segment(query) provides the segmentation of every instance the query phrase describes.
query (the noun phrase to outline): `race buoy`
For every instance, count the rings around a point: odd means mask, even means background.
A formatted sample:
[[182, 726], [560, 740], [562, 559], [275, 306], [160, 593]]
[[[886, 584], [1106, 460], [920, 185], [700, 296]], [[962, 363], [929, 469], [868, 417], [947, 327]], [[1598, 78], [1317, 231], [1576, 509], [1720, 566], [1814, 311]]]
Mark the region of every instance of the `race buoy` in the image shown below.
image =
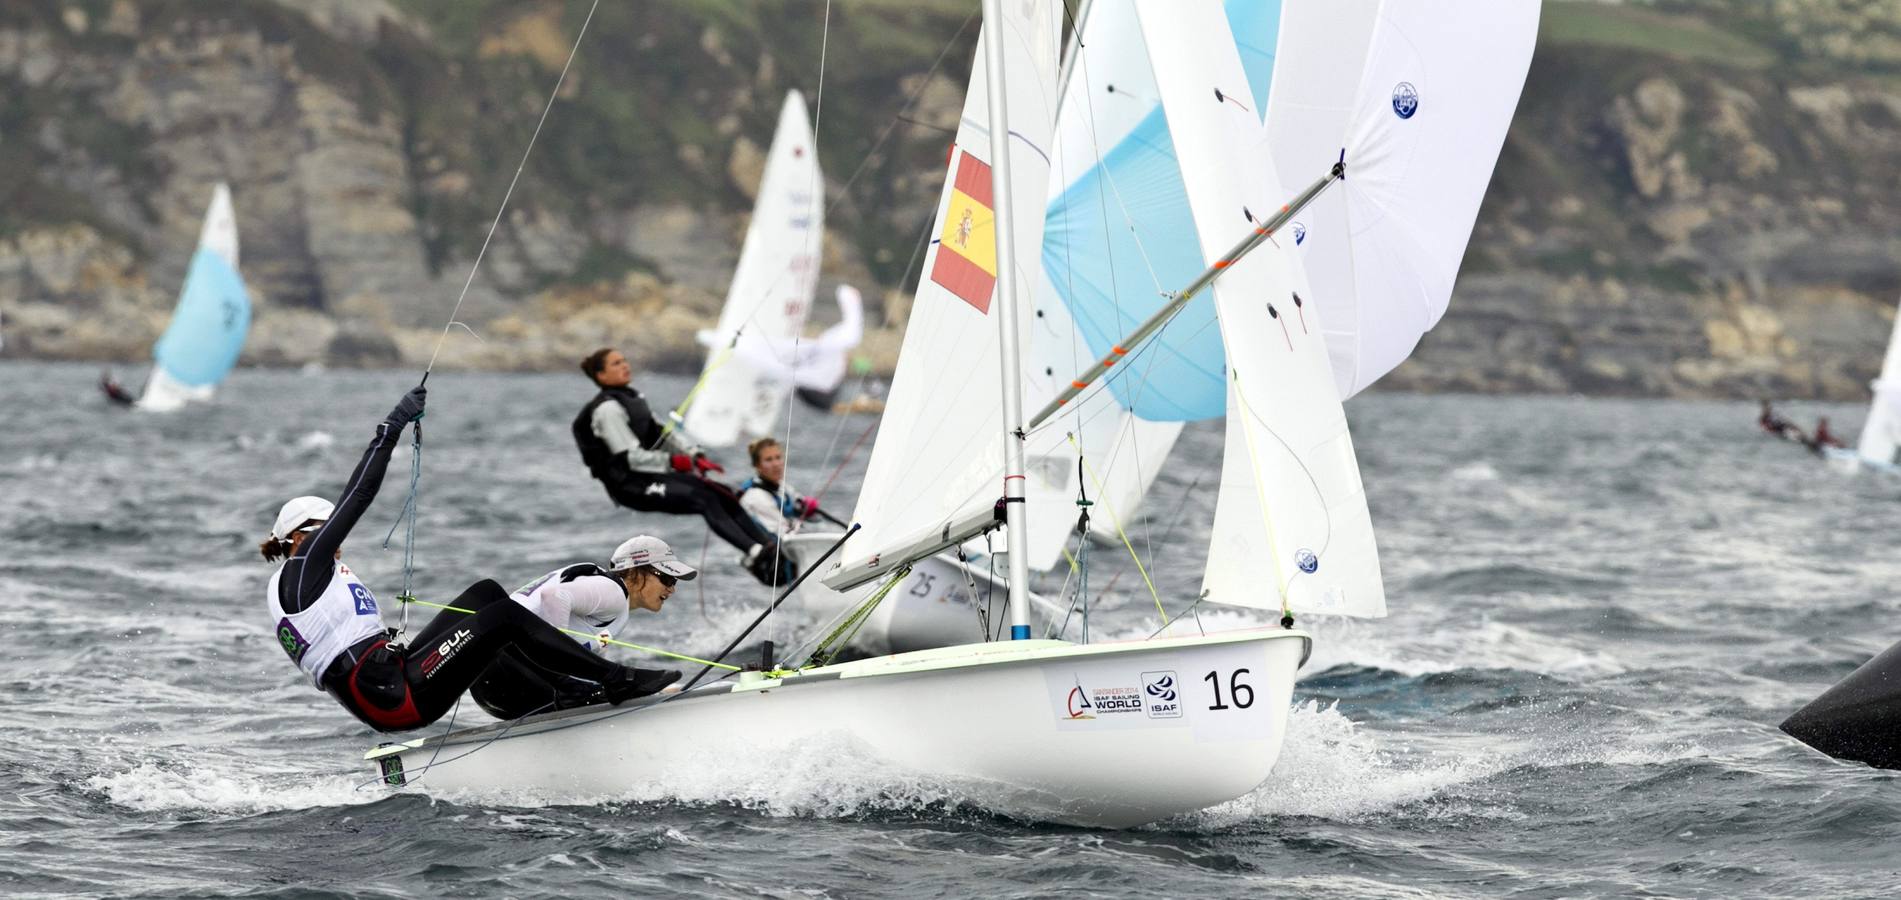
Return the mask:
[[1866, 663], [1781, 723], [1781, 730], [1813, 748], [1835, 758], [1863, 762], [1878, 768], [1901, 769], [1901, 643], [1895, 644]]

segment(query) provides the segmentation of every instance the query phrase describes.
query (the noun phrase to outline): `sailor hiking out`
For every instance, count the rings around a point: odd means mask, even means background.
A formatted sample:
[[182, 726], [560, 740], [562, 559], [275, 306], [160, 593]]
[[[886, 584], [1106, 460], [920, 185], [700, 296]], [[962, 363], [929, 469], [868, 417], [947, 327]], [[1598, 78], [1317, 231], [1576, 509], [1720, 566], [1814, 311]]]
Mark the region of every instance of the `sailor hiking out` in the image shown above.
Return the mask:
[[443, 611], [421, 629], [407, 647], [391, 643], [395, 636], [382, 625], [375, 596], [341, 559], [341, 544], [376, 497], [394, 447], [406, 426], [424, 414], [425, 390], [421, 386], [410, 390], [382, 422], [336, 504], [314, 496], [297, 497], [284, 504], [260, 550], [266, 561], [285, 560], [268, 582], [265, 601], [276, 640], [297, 667], [359, 719], [380, 732], [420, 729], [441, 717], [500, 654], [512, 649], [541, 668], [585, 683], [596, 702], [619, 702], [654, 692], [671, 680], [612, 663], [576, 645], [515, 601], [493, 579], [475, 582], [449, 605], [464, 611]]
[[[568, 565], [541, 576], [510, 595], [512, 600], [597, 653], [603, 653], [610, 642], [619, 635], [635, 609], [658, 613], [679, 581], [697, 578], [697, 571], [678, 559], [669, 546], [658, 538], [642, 535], [629, 539], [616, 548], [607, 567], [585, 562]], [[543, 668], [513, 648], [505, 650], [470, 690], [477, 703], [497, 718], [512, 719], [548, 709], [564, 709], [597, 702], [590, 683]], [[643, 683], [662, 686], [680, 677], [677, 671], [643, 672]]]
[[605, 347], [582, 360], [581, 369], [601, 390], [583, 407], [572, 424], [573, 437], [587, 467], [617, 504], [637, 511], [700, 515], [712, 531], [743, 554], [741, 562], [763, 584], [784, 584], [797, 575], [778, 550], [776, 536], [761, 528], [741, 507], [732, 490], [706, 477], [725, 470], [679, 434], [656, 421], [644, 397], [631, 386], [631, 366], [619, 351]]

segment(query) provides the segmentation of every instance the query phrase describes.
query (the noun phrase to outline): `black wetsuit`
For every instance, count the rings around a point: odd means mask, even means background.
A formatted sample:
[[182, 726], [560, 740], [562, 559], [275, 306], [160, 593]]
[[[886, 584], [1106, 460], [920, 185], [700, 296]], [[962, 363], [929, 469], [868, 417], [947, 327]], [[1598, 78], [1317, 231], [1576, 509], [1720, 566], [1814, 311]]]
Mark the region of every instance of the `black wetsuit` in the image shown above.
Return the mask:
[[[483, 709], [499, 719], [514, 719], [549, 709], [564, 709], [598, 702], [597, 685], [538, 665], [517, 650], [509, 647], [500, 654], [470, 689], [470, 695]], [[583, 563], [564, 567], [555, 577], [564, 582], [587, 576], [612, 577], [598, 566]]]
[[770, 549], [776, 541], [741, 508], [734, 493], [724, 486], [690, 474], [673, 471], [643, 471], [635, 469], [594, 432], [592, 420], [597, 408], [608, 402], [618, 403], [627, 414], [629, 425], [642, 451], [658, 452], [664, 448], [667, 432], [655, 419], [643, 396], [630, 387], [607, 387], [584, 406], [572, 424], [572, 434], [583, 459], [593, 477], [602, 482], [610, 497], [618, 504], [637, 511], [700, 515], [717, 536], [743, 552], [757, 544]]
[[[602, 693], [596, 699], [623, 699], [645, 693], [628, 687], [637, 673], [585, 650], [508, 597], [508, 592], [491, 579], [476, 582], [449, 604], [471, 613], [442, 611], [415, 635], [407, 649], [391, 645], [389, 633], [364, 638], [338, 655], [321, 674], [323, 688], [360, 719], [380, 732], [420, 728], [439, 719], [504, 651], [512, 649], [539, 667], [597, 687]], [[381, 424], [329, 519], [303, 542], [283, 566], [275, 603], [286, 615], [301, 612], [323, 595], [333, 576], [335, 553], [376, 495], [404, 422], [387, 420]]]

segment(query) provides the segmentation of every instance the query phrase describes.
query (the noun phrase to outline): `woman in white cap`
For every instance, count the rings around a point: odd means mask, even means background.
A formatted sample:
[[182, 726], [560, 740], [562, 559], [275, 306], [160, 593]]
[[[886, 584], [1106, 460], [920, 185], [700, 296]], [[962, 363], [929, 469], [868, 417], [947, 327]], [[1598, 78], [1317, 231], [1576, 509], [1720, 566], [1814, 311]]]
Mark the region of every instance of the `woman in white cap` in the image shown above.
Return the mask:
[[441, 612], [418, 633], [411, 649], [390, 644], [391, 634], [381, 623], [374, 595], [340, 559], [340, 547], [352, 528], [373, 501], [403, 428], [423, 415], [425, 392], [421, 386], [411, 389], [381, 424], [337, 504], [310, 495], [285, 503], [261, 552], [267, 561], [285, 560], [269, 582], [266, 599], [276, 638], [294, 664], [354, 715], [379, 732], [419, 728], [439, 719], [502, 651], [512, 648], [541, 667], [587, 683], [604, 700], [615, 703], [660, 689], [635, 671], [588, 653], [510, 599], [492, 579], [478, 582], [449, 604], [472, 612]]
[[[657, 537], [640, 535], [619, 544], [606, 568], [590, 563], [576, 563], [545, 574], [511, 594], [513, 600], [584, 645], [604, 654], [609, 641], [618, 636], [635, 609], [658, 613], [679, 582], [696, 578], [698, 571], [681, 561], [666, 543]], [[512, 719], [549, 709], [563, 709], [600, 702], [582, 683], [534, 665], [520, 653], [506, 650], [471, 689], [471, 696], [488, 712], [501, 719]], [[680, 672], [668, 670], [638, 670], [644, 684], [658, 688], [679, 678]]]

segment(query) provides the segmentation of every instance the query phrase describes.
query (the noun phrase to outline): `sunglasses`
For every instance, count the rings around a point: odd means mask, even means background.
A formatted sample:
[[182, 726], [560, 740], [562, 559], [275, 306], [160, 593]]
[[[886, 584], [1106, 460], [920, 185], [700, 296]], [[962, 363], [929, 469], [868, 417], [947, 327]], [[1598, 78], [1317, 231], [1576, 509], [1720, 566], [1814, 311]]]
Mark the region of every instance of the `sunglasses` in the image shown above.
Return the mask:
[[678, 577], [655, 570], [654, 574], [660, 581], [664, 587], [673, 588], [677, 585]]

